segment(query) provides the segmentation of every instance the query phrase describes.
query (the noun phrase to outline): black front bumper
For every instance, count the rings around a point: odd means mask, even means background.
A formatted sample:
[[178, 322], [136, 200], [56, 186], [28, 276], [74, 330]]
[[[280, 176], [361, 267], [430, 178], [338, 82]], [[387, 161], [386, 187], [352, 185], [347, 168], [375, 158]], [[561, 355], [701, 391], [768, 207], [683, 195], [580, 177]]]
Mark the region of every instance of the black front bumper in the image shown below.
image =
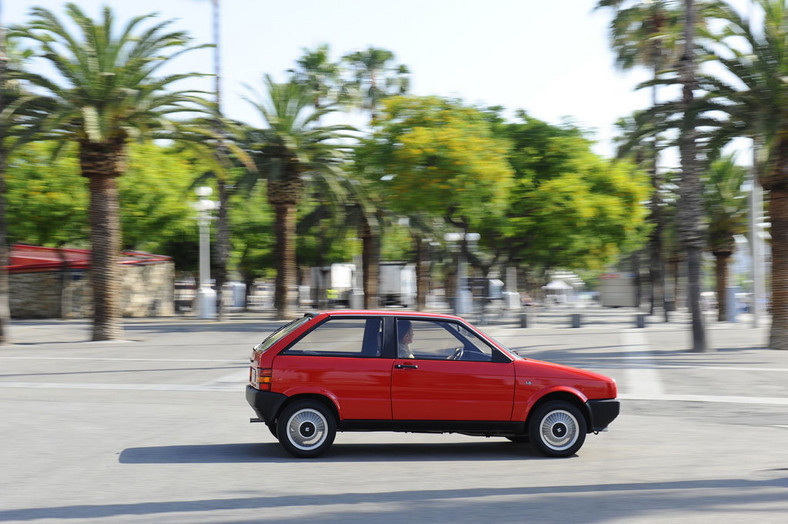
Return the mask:
[[595, 432], [604, 430], [619, 414], [620, 410], [620, 401], [617, 399], [607, 399], [603, 400], [588, 400], [586, 404], [588, 407], [590, 415], [590, 429]]
[[246, 392], [246, 400], [261, 420], [268, 424], [274, 421], [282, 405], [287, 398], [284, 394], [267, 391], [263, 391], [256, 389], [250, 385], [247, 385]]

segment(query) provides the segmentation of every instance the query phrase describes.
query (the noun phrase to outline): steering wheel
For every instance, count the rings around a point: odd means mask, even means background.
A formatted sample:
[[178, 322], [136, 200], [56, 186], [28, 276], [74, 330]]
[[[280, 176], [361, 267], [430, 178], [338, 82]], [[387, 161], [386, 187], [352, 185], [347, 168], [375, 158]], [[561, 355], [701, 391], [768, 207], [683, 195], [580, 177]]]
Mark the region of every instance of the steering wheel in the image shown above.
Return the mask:
[[460, 360], [462, 357], [464, 353], [464, 348], [465, 347], [461, 346], [455, 349], [454, 349], [453, 353], [448, 357], [446, 357], [450, 360]]

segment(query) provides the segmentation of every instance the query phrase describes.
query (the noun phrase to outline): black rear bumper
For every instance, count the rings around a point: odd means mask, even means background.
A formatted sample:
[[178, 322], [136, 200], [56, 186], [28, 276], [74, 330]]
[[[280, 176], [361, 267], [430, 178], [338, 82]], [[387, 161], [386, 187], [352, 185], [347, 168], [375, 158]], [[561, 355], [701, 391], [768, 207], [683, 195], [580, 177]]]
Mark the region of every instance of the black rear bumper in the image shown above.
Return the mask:
[[246, 392], [246, 400], [261, 420], [268, 424], [273, 422], [280, 408], [287, 398], [284, 394], [267, 391], [263, 391], [256, 389], [250, 385], [247, 385]]
[[620, 409], [620, 401], [617, 399], [607, 399], [603, 400], [589, 400], [586, 404], [588, 407], [590, 415], [589, 428], [592, 431], [602, 431], [619, 415]]

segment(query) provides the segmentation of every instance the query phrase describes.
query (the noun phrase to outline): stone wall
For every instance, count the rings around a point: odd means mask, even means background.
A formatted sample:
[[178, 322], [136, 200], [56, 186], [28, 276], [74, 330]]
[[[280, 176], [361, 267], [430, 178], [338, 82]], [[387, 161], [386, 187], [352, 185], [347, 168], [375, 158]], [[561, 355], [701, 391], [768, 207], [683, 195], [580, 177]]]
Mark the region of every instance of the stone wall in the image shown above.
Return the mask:
[[[89, 270], [71, 270], [53, 271], [10, 274], [10, 305], [12, 318], [92, 318], [92, 294], [90, 286]], [[121, 266], [122, 288], [122, 296], [121, 301], [124, 317], [149, 317], [174, 315], [173, 291], [174, 279], [174, 264], [170, 262], [158, 262], [147, 264], [126, 264]]]

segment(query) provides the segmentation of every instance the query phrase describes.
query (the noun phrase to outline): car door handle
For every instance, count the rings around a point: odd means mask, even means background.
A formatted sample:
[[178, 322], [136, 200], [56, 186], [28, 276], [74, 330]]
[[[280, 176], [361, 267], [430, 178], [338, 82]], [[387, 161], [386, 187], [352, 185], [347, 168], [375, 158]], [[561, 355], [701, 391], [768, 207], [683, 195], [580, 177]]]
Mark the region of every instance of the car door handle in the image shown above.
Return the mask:
[[394, 369], [418, 369], [418, 366], [414, 364], [396, 364]]

